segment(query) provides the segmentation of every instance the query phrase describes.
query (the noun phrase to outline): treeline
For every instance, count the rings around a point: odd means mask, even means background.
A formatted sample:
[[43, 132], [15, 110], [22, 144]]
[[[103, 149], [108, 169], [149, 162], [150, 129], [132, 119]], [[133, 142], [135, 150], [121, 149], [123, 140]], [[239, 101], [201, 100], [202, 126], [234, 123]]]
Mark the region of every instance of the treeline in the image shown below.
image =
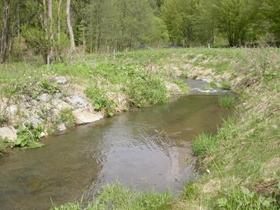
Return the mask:
[[34, 54], [41, 54], [47, 64], [62, 59], [67, 54], [79, 51], [95, 52], [106, 51], [119, 51], [146, 47], [179, 46], [183, 47], [202, 46], [225, 46], [236, 47], [248, 45], [256, 45], [262, 41], [274, 46], [280, 43], [280, 0], [71, 0], [1, 0], [0, 5], [1, 18], [0, 23], [0, 62], [4, 62], [9, 58], [20, 58]]

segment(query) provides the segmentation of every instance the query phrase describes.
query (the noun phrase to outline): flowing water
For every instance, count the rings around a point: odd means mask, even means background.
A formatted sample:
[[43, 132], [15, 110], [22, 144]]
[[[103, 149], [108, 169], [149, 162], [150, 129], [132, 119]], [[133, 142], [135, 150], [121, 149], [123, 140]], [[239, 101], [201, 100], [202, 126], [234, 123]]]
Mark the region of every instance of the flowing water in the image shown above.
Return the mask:
[[39, 149], [31, 150], [12, 151], [8, 156], [0, 159], [0, 209], [7, 210], [21, 209], [19, 210], [47, 209], [52, 206], [80, 200], [82, 196], [84, 200], [92, 198], [96, 191], [106, 184], [118, 182], [134, 189], [145, 191], [167, 191], [176, 192], [180, 191], [183, 184], [195, 177], [194, 160], [191, 150], [191, 141], [199, 134], [203, 132], [215, 132], [227, 112], [218, 106], [218, 97], [214, 95], [190, 95], [181, 98], [169, 104], [147, 108], [136, 112], [124, 113], [113, 118], [101, 120], [95, 124], [76, 128], [63, 135], [50, 137], [44, 140], [45, 146]]

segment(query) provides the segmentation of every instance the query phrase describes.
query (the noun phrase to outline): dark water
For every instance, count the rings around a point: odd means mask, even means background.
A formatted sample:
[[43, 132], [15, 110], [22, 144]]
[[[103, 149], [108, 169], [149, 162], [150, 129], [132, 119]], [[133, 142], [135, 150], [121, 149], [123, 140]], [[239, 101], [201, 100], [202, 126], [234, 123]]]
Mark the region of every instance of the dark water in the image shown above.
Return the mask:
[[78, 201], [83, 195], [84, 199], [92, 198], [94, 192], [106, 183], [118, 182], [138, 190], [149, 191], [147, 190], [179, 192], [183, 183], [194, 178], [194, 158], [192, 157], [190, 145], [195, 136], [206, 131], [215, 131], [227, 113], [218, 106], [217, 96], [197, 95], [199, 96], [187, 96], [169, 104], [145, 109], [132, 113], [125, 113], [110, 119], [104, 119], [95, 124], [77, 128], [63, 135], [49, 138], [45, 140], [46, 146], [42, 148], [34, 150], [13, 151], [9, 156], [0, 159], [0, 210], [18, 209], [22, 210], [47, 209], [53, 205], [57, 205], [67, 202]]

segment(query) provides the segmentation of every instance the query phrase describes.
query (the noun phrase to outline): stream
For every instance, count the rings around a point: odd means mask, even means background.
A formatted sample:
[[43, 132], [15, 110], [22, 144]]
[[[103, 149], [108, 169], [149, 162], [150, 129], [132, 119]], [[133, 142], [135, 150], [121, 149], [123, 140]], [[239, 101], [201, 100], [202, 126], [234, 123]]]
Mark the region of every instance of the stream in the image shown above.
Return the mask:
[[197, 87], [192, 89], [195, 94], [182, 97], [168, 104], [146, 108], [136, 112], [123, 113], [112, 118], [101, 120], [94, 124], [75, 128], [62, 135], [49, 137], [44, 140], [45, 146], [39, 149], [29, 150], [14, 150], [7, 156], [0, 158], [0, 210], [35, 210], [48, 209], [53, 206], [76, 201], [91, 199], [101, 187], [109, 183], [119, 183], [140, 191], [169, 191], [173, 193], [180, 192], [184, 183], [196, 178], [195, 165], [195, 159], [192, 154], [191, 147], [191, 142], [195, 137], [203, 132], [215, 132], [217, 127], [229, 113], [219, 107], [217, 94], [197, 94]]

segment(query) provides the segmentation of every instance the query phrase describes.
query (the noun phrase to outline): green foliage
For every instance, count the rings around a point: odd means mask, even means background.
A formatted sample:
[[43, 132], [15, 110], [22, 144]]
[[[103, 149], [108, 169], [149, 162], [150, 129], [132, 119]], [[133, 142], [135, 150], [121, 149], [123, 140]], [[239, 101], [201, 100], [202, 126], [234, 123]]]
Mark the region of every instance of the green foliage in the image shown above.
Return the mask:
[[201, 157], [203, 157], [211, 152], [213, 148], [215, 148], [217, 142], [217, 138], [215, 136], [208, 134], [201, 134], [195, 139], [192, 145], [192, 148], [194, 155]]
[[130, 190], [119, 185], [110, 185], [105, 187], [100, 195], [93, 202], [89, 203], [88, 207], [84, 208], [78, 205], [74, 204], [69, 204], [59, 207], [54, 208], [51, 210], [78, 210], [82, 209], [91, 210], [105, 210], [109, 209], [116, 210], [166, 210], [171, 209], [172, 198], [169, 194], [165, 193], [161, 194], [153, 193], [140, 193], [134, 192]]
[[267, 198], [260, 195], [256, 193], [249, 191], [247, 188], [243, 187], [238, 187], [229, 191], [225, 191], [220, 193], [215, 199], [214, 204], [214, 209], [221, 210], [234, 210], [238, 209], [255, 210], [275, 210], [279, 209], [279, 206], [277, 206], [276, 200], [271, 198]]
[[20, 147], [27, 148], [37, 148], [42, 146], [43, 144], [39, 142], [41, 133], [43, 132], [43, 128], [39, 126], [37, 127], [35, 127], [31, 124], [26, 124], [19, 127], [19, 128], [17, 132], [17, 139], [15, 143], [15, 146]]
[[57, 93], [61, 92], [60, 91], [59, 87], [54, 83], [47, 80], [44, 80], [39, 83], [41, 90], [40, 92], [45, 93], [52, 94], [50, 95]]
[[162, 18], [165, 22], [167, 26], [169, 34], [171, 40], [173, 45], [186, 46], [191, 46], [212, 44], [214, 37], [214, 23], [212, 15], [212, 11], [211, 2], [207, 1], [180, 0], [166, 0], [162, 7]]
[[58, 123], [63, 123], [67, 126], [66, 127], [70, 128], [75, 126], [76, 119], [75, 118], [73, 114], [72, 109], [66, 108], [62, 110], [61, 110], [58, 117]]
[[0, 126], [2, 126], [6, 124], [6, 122], [7, 124], [9, 120], [6, 114], [5, 113], [1, 113], [0, 111]]
[[90, 99], [93, 106], [96, 111], [106, 110], [105, 111], [108, 116], [113, 116], [115, 111], [116, 105], [113, 100], [111, 100], [106, 96], [106, 92], [103, 90], [99, 88], [93, 87], [89, 87], [91, 88], [87, 88], [85, 91], [86, 96]]
[[120, 0], [116, 1], [106, 0], [91, 1], [85, 11], [86, 20], [88, 28], [86, 39], [87, 37], [88, 49], [91, 51], [108, 51], [131, 49], [142, 47], [153, 42], [159, 42], [162, 40], [166, 39], [166, 32], [165, 27], [160, 20], [155, 17], [148, 1]]
[[215, 0], [213, 5], [213, 9], [217, 23], [217, 25], [221, 33], [225, 34], [229, 43], [230, 47], [236, 46], [240, 46], [245, 44], [246, 36], [250, 27], [252, 27], [258, 17], [258, 10], [261, 5], [261, 1], [251, 0]]
[[183, 197], [184, 199], [193, 200], [197, 198], [199, 194], [199, 190], [195, 184], [194, 182], [189, 182], [191, 183], [187, 183], [184, 187], [183, 193]]
[[232, 95], [222, 95], [221, 97], [220, 95], [218, 100], [219, 106], [220, 106], [227, 109], [230, 109], [234, 107], [236, 103], [236, 100], [234, 96]]
[[165, 87], [159, 79], [155, 78], [150, 78], [147, 74], [147, 77], [139, 77], [134, 80], [131, 81], [128, 91], [128, 95], [130, 96], [130, 100], [131, 104], [138, 107], [142, 107], [146, 105], [160, 104], [165, 102], [167, 98], [166, 97], [166, 89]]
[[4, 86], [2, 91], [5, 96], [9, 98], [14, 98], [23, 96], [28, 96], [34, 99], [36, 99], [40, 94], [47, 93], [52, 95], [53, 94], [58, 93], [60, 92], [60, 88], [54, 82], [47, 80], [49, 79], [43, 79], [43, 81], [41, 77], [39, 80], [36, 76], [28, 78], [20, 79], [15, 82], [13, 82]]
[[277, 0], [265, 0], [264, 6], [263, 8], [265, 19], [268, 21], [269, 29], [274, 35], [274, 39], [279, 42], [280, 40], [280, 8], [279, 1]]

